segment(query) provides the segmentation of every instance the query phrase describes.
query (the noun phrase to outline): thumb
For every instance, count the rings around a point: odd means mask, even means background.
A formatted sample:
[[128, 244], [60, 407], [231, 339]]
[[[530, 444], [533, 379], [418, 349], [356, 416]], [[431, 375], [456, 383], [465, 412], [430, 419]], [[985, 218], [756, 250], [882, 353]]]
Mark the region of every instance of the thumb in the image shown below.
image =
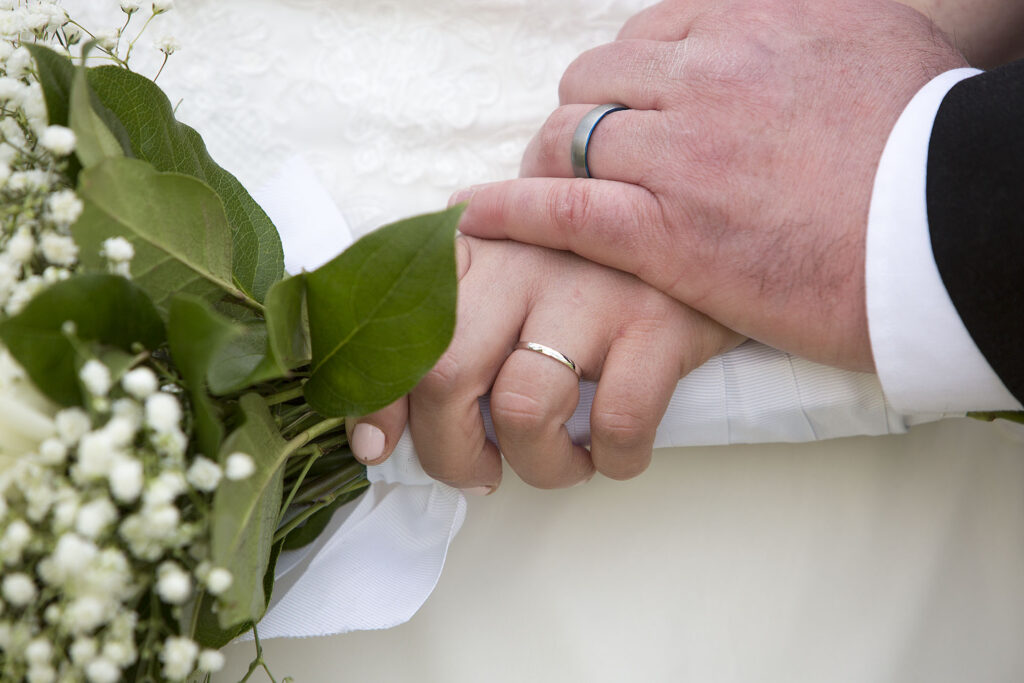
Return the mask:
[[351, 450], [356, 459], [366, 464], [378, 464], [384, 461], [391, 455], [407, 424], [408, 412], [408, 398], [404, 396], [395, 402], [376, 412], [359, 418], [346, 418], [346, 429]]

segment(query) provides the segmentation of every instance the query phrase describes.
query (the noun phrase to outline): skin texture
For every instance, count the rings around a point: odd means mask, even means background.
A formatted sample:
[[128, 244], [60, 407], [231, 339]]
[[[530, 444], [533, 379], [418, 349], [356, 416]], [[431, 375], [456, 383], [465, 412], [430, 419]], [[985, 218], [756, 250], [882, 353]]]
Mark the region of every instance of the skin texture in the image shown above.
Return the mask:
[[928, 17], [945, 30], [956, 46], [973, 66], [986, 69], [1024, 57], [1024, 3], [1007, 0], [904, 0], [904, 4], [916, 9]]
[[[524, 481], [543, 487], [571, 486], [598, 471], [617, 479], [637, 475], [647, 464], [654, 432], [676, 380], [711, 356], [743, 339], [677, 302], [686, 302], [765, 342], [841, 367], [872, 370], [863, 294], [864, 232], [873, 174], [889, 131], [911, 95], [935, 74], [966, 62], [928, 18], [893, 2], [684, 1], [657, 4], [629, 21], [616, 42], [585, 53], [568, 69], [560, 87], [561, 104], [531, 143], [522, 163], [522, 180], [474, 188], [452, 199], [472, 199], [461, 228], [467, 233], [516, 239], [568, 250], [635, 275], [651, 284], [563, 253], [505, 242], [461, 239], [459, 321], [453, 345], [413, 395], [361, 421], [364, 438], [354, 438], [353, 449], [363, 461], [381, 462], [391, 453], [407, 421], [427, 473], [454, 485], [489, 493], [501, 479], [501, 458], [485, 439], [475, 397], [490, 391], [500, 446], [508, 462]], [[1002, 0], [908, 0], [951, 33], [974, 64], [991, 65], [1020, 53], [1024, 8]], [[579, 398], [572, 372], [535, 353], [510, 351], [519, 338], [543, 342], [575, 358], [590, 379], [604, 378], [591, 419], [595, 442], [590, 452], [569, 444], [563, 424]], [[578, 120], [597, 103], [615, 101], [634, 108], [605, 118], [593, 136], [590, 161], [596, 180], [570, 179], [568, 144]]]
[[[873, 371], [864, 300], [864, 242], [873, 175], [889, 132], [911, 96], [936, 74], [966, 63], [926, 17], [900, 4], [873, 0], [811, 3], [788, 0], [749, 0], [729, 2], [668, 1], [638, 14], [625, 25], [617, 41], [582, 54], [567, 70], [560, 85], [561, 102], [527, 150], [520, 179], [474, 188], [460, 228], [473, 236], [512, 239], [575, 252], [591, 260], [624, 270], [745, 335], [812, 360], [849, 369]], [[591, 138], [590, 167], [595, 179], [571, 179], [567, 151], [576, 123], [595, 103], [620, 102], [633, 108], [606, 116]]]
[[[504, 459], [525, 482], [544, 488], [566, 487], [585, 481], [597, 471], [614, 479], [625, 479], [643, 472], [650, 460], [654, 434], [678, 380], [710, 358], [738, 344], [743, 338], [625, 273], [599, 266], [572, 254], [504, 241], [487, 241], [463, 237], [458, 240], [459, 296], [455, 340], [436, 366], [407, 398], [363, 420], [385, 432], [385, 450], [379, 455], [353, 445], [357, 457], [377, 463], [388, 457], [401, 434], [407, 418], [421, 463], [430, 476], [455, 486], [493, 491], [502, 477], [502, 463], [497, 447], [486, 440], [477, 397], [490, 392], [492, 416]], [[560, 350], [577, 363], [586, 379], [600, 380], [591, 415], [591, 450], [571, 444], [565, 424], [579, 402], [578, 376], [567, 367], [538, 353], [512, 349], [520, 339], [539, 342]]]

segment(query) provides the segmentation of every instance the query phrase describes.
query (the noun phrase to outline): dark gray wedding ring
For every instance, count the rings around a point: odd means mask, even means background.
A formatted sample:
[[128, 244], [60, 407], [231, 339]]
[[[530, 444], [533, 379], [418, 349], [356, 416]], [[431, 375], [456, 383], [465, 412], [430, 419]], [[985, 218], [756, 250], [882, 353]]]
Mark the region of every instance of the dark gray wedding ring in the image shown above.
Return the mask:
[[545, 345], [533, 342], [520, 341], [515, 345], [515, 350], [528, 350], [536, 352], [553, 359], [564, 365], [570, 369], [576, 374], [578, 378], [582, 378], [582, 372], [576, 363], [563, 354], [556, 350]]
[[573, 135], [571, 146], [571, 160], [574, 176], [581, 178], [591, 178], [587, 157], [590, 140], [599, 122], [607, 115], [613, 112], [628, 109], [625, 105], [617, 104], [604, 104], [596, 107], [586, 114], [579, 123]]

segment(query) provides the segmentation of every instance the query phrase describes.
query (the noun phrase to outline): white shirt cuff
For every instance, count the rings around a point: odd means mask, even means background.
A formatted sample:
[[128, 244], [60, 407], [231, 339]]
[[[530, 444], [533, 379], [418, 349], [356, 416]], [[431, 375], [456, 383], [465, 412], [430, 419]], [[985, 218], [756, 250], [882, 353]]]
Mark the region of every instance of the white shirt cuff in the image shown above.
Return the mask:
[[926, 173], [929, 144], [934, 118], [944, 97], [955, 84], [981, 71], [962, 67], [942, 74], [930, 81], [913, 98], [896, 123], [884, 149], [874, 183], [867, 230], [866, 253], [866, 298], [870, 337], [877, 373], [887, 399], [896, 410], [908, 413], [1022, 409], [1021, 403], [1008, 391], [975, 344], [946, 291], [932, 253], [926, 205]]

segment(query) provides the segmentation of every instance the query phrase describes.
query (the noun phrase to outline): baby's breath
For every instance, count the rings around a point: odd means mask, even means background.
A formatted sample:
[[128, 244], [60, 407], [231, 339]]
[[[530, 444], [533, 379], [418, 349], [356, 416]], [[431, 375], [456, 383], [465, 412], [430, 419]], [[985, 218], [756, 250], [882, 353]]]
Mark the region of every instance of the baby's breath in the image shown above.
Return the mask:
[[[160, 370], [164, 388], [143, 357], [133, 369], [116, 371], [99, 357], [83, 363], [77, 376], [90, 397], [86, 408], [58, 408], [39, 392], [6, 350], [0, 345], [0, 586], [0, 680], [37, 682], [66, 681], [113, 682], [138, 678], [183, 680], [194, 671], [214, 672], [224, 664], [219, 652], [203, 650], [179, 629], [182, 607], [204, 589], [214, 594], [230, 585], [230, 573], [209, 567], [206, 502], [224, 475], [217, 464], [205, 459], [186, 461], [185, 410], [165, 368]], [[153, 18], [172, 9], [173, 1], [117, 0], [128, 21], [107, 33], [90, 33], [71, 20], [55, 0], [0, 0], [0, 318], [19, 313], [36, 294], [78, 271], [79, 250], [70, 231], [85, 207], [71, 185], [69, 167], [77, 139], [68, 127], [49, 125], [43, 92], [26, 43], [44, 43], [68, 52], [85, 37], [97, 40], [106, 58], [126, 66], [133, 46]], [[128, 276], [134, 248], [126, 239], [106, 240], [102, 251], [112, 271]], [[130, 39], [124, 35], [134, 15], [149, 15]], [[166, 58], [179, 47], [172, 38], [157, 42]]]

